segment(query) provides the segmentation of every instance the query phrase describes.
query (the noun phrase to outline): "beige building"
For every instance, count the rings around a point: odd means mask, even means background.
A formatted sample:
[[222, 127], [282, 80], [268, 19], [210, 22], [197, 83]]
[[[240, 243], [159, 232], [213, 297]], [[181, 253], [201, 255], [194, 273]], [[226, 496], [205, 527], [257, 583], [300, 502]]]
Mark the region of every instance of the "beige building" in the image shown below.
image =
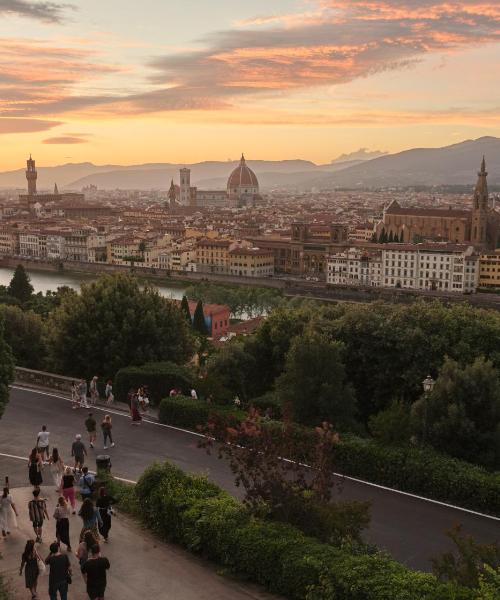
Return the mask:
[[233, 243], [231, 240], [223, 239], [209, 239], [205, 238], [198, 241], [196, 256], [196, 260], [199, 272], [214, 273], [228, 273], [229, 269], [229, 252]]
[[232, 275], [248, 277], [268, 277], [274, 275], [274, 254], [271, 250], [266, 250], [253, 247], [238, 247], [229, 251], [229, 273]]
[[5, 255], [10, 255], [17, 254], [18, 247], [18, 237], [14, 230], [9, 226], [0, 226], [0, 254]]
[[479, 272], [479, 287], [484, 288], [496, 288], [500, 289], [500, 249], [498, 249], [494, 252], [480, 255]]
[[372, 287], [380, 286], [382, 282], [382, 253], [380, 250], [372, 251], [367, 251], [361, 248], [352, 247], [332, 254], [327, 258], [327, 283], [333, 285], [360, 285]]

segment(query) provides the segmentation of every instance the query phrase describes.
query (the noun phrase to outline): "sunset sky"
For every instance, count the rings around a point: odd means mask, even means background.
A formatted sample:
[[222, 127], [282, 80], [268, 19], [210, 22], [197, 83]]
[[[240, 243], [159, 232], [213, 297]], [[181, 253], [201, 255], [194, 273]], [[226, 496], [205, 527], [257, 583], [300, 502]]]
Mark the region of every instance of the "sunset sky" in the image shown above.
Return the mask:
[[500, 135], [500, 0], [203, 0], [67, 0], [59, 1], [0, 0], [0, 170], [20, 168], [31, 151], [40, 166], [85, 161], [100, 163], [188, 162], [235, 159], [243, 150], [248, 158], [269, 159], [301, 158], [323, 163], [361, 147], [392, 152], [416, 146], [441, 146], [484, 135]]

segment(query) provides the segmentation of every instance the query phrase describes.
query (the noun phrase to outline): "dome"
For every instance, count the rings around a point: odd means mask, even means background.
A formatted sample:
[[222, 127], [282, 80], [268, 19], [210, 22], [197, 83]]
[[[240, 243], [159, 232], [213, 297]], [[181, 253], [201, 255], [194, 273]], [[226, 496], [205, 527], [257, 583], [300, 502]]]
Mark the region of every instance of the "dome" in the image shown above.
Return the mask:
[[230, 189], [245, 187], [258, 187], [258, 182], [257, 178], [255, 174], [246, 164], [244, 156], [242, 155], [240, 163], [233, 171], [229, 177], [227, 186], [229, 190]]

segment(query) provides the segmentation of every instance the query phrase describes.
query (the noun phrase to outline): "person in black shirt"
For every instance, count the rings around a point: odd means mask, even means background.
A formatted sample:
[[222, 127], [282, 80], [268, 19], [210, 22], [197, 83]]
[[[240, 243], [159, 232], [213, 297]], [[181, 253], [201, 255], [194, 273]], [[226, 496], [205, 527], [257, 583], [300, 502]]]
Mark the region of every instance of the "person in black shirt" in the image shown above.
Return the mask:
[[105, 542], [107, 543], [111, 526], [112, 504], [114, 504], [115, 500], [112, 496], [108, 495], [104, 487], [100, 487], [96, 504], [96, 506], [99, 510], [101, 516], [102, 522], [99, 526], [99, 532], [103, 537]]
[[108, 559], [100, 555], [100, 548], [97, 543], [91, 550], [92, 556], [84, 564], [81, 570], [86, 581], [87, 591], [90, 600], [104, 600], [104, 595], [107, 581], [106, 576], [106, 571], [111, 567]]
[[67, 600], [68, 588], [71, 579], [71, 568], [68, 556], [60, 552], [59, 544], [53, 542], [50, 546], [50, 555], [46, 558], [45, 563], [50, 567], [49, 582], [49, 594], [50, 600], [57, 600], [58, 591], [61, 600]]

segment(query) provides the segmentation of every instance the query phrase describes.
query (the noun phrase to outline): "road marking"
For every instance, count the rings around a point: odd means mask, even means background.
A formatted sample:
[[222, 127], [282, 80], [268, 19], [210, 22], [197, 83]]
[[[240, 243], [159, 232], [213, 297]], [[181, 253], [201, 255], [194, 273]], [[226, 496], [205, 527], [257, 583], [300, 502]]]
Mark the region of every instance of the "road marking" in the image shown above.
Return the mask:
[[[27, 458], [0, 452], [0, 457], [3, 457], [12, 459], [21, 460], [27, 462], [29, 462]], [[119, 481], [132, 484], [137, 484], [137, 482], [132, 480], [127, 479], [116, 476], [113, 475], [113, 478]], [[89, 470], [89, 474], [90, 473], [95, 476], [96, 472], [95, 471]]]
[[[494, 516], [444, 502], [400, 490], [342, 474], [334, 472], [334, 475], [341, 478], [378, 489], [409, 497], [414, 499], [431, 503], [444, 507], [467, 513], [476, 516], [500, 522], [500, 517]], [[157, 426], [182, 432], [197, 437], [205, 437], [204, 435], [196, 432], [146, 419], [143, 419], [144, 422]], [[64, 400], [68, 402], [72, 402], [70, 398], [52, 393], [40, 391], [30, 388], [13, 385], [12, 388], [15, 389], [53, 397]], [[127, 415], [122, 412], [109, 410], [98, 406], [93, 406], [92, 409], [125, 417], [130, 419], [130, 415]], [[283, 460], [291, 463], [296, 462], [292, 460], [284, 458]], [[312, 468], [304, 463], [300, 463], [303, 467]], [[123, 479], [121, 480], [130, 483], [137, 483]], [[0, 456], [4, 456], [1, 452]]]

